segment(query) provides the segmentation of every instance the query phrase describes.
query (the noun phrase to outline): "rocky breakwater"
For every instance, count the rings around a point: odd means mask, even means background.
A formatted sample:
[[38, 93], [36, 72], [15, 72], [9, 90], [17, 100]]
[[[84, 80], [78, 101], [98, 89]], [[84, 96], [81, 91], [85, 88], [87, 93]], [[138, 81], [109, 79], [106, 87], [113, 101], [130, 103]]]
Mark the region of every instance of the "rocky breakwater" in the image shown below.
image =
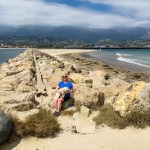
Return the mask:
[[26, 51], [15, 58], [8, 60], [8, 62], [4, 63], [0, 66], [0, 109], [7, 113], [8, 113], [21, 119], [24, 119], [25, 116], [30, 114], [35, 111], [38, 111], [35, 109], [36, 103], [35, 99], [36, 87], [36, 79], [35, 74], [36, 72], [35, 67], [35, 63], [33, 57], [33, 52], [32, 50], [28, 50]]
[[[8, 62], [1, 64], [0, 69], [0, 90], [1, 88], [0, 95], [0, 109], [10, 115], [14, 117], [16, 117], [22, 121], [24, 121], [28, 116], [39, 112], [39, 107], [44, 107], [49, 109], [48, 103], [49, 104], [50, 103], [51, 93], [55, 90], [51, 87], [54, 87], [58, 84], [54, 84], [59, 81], [62, 73], [61, 69], [64, 68], [64, 64], [58, 60], [56, 58], [41, 52], [37, 50], [27, 50], [23, 53], [22, 53], [15, 58], [8, 60]], [[55, 79], [59, 78], [59, 80]]]

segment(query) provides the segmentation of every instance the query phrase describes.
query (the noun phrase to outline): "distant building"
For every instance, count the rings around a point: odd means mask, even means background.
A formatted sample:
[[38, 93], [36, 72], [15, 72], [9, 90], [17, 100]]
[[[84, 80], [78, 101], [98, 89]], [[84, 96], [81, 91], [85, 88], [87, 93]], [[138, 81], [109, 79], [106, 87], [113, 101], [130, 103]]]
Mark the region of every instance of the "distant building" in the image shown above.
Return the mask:
[[2, 42], [1, 47], [4, 47], [4, 44]]

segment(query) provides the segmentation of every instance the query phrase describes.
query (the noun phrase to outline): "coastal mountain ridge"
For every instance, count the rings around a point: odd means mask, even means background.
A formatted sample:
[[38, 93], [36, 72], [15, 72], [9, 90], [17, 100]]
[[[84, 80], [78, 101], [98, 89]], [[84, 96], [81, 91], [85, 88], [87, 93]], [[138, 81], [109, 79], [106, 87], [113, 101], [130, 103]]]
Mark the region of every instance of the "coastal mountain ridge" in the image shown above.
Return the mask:
[[105, 39], [109, 38], [108, 39], [119, 41], [134, 40], [150, 40], [150, 28], [123, 28], [103, 29], [92, 29], [66, 26], [60, 27], [40, 26], [25, 26], [17, 27], [0, 25], [0, 36], [4, 36], [8, 37], [13, 36], [31, 36], [40, 37], [38, 36], [47, 37], [59, 38], [60, 37], [74, 40], [78, 41], [95, 42], [99, 40]]

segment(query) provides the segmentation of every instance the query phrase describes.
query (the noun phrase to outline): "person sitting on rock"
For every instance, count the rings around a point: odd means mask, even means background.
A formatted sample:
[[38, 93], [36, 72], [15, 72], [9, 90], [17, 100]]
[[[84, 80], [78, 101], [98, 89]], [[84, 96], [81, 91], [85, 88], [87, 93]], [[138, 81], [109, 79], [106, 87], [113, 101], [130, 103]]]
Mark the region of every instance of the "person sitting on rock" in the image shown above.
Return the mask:
[[56, 88], [56, 95], [54, 99], [55, 110], [54, 114], [55, 116], [59, 116], [60, 114], [61, 109], [62, 105], [62, 102], [65, 101], [69, 100], [71, 96], [70, 96], [73, 91], [73, 86], [71, 81], [68, 81], [68, 76], [69, 75], [65, 74], [63, 75], [62, 76], [62, 81], [59, 82]]

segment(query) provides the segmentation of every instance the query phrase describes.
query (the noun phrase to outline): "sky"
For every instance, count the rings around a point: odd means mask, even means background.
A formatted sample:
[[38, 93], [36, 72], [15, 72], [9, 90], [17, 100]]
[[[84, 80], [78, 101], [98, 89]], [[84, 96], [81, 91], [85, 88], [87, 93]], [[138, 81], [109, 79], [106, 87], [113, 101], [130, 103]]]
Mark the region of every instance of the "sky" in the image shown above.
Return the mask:
[[0, 0], [0, 24], [7, 25], [15, 26], [34, 25], [46, 25], [59, 27], [62, 26], [72, 26], [77, 27], [103, 29], [127, 27], [150, 27], [150, 0]]

